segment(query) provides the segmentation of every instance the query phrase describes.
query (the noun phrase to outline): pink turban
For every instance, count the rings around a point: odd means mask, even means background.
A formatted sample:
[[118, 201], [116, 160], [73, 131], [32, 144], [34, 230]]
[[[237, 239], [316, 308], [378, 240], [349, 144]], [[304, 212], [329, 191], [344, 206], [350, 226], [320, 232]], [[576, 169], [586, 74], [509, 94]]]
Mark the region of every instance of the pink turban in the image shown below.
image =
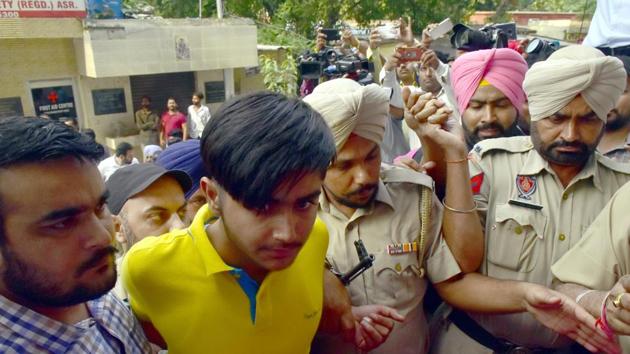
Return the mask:
[[522, 86], [525, 75], [528, 69], [527, 64], [520, 54], [513, 49], [501, 48], [475, 51], [467, 53], [456, 59], [451, 68], [451, 83], [457, 99], [459, 111], [463, 114], [482, 80], [486, 81], [499, 90], [509, 99], [516, 109], [520, 112], [525, 100], [525, 96]]

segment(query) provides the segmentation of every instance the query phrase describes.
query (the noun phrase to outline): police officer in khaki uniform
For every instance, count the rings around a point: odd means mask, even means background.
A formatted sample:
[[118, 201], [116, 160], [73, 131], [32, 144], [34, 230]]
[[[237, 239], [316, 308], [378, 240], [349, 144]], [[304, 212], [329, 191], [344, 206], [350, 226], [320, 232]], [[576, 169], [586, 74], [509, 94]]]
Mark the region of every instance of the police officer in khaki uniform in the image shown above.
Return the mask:
[[[375, 256], [374, 265], [351, 283], [348, 288], [354, 306], [370, 304], [383, 304], [393, 307], [406, 317], [404, 323], [396, 326], [385, 343], [371, 353], [421, 354], [428, 350], [428, 332], [422, 306], [428, 280], [438, 283], [452, 278], [461, 272], [460, 267], [471, 272], [477, 268], [482, 256], [482, 233], [469, 186], [465, 143], [459, 137], [443, 131], [437, 139], [441, 145], [450, 147], [445, 153], [449, 162], [445, 211], [432, 190], [432, 180], [426, 175], [402, 168], [381, 166], [379, 146], [382, 140], [389, 107], [389, 98], [384, 89], [375, 85], [364, 87], [351, 80], [339, 79], [321, 84], [304, 100], [322, 115], [332, 129], [337, 147], [337, 158], [326, 173], [318, 216], [326, 223], [330, 236], [328, 259], [335, 270], [342, 273], [350, 271], [359, 261], [353, 241], [362, 240], [367, 251]], [[333, 338], [320, 338], [313, 346], [313, 353], [355, 353], [353, 348]], [[469, 243], [467, 248], [451, 251], [444, 240], [450, 238], [462, 238]]]
[[[551, 265], [580, 240], [581, 236], [600, 210], [620, 186], [630, 179], [630, 168], [612, 161], [595, 152], [607, 116], [625, 87], [625, 78], [622, 64], [618, 59], [604, 56], [597, 50], [581, 46], [569, 46], [556, 52], [546, 61], [535, 64], [527, 74], [523, 86], [528, 96], [532, 123], [531, 130], [532, 137], [517, 137], [485, 140], [476, 145], [470, 155], [470, 171], [473, 190], [485, 231], [485, 256], [480, 272], [491, 278], [540, 284], [549, 287], [552, 281]], [[438, 353], [507, 353], [560, 352], [572, 343], [544, 326], [517, 307], [506, 306], [502, 312], [522, 312], [511, 314], [466, 314], [456, 311], [450, 317], [454, 324], [447, 325], [435, 341], [432, 351]], [[492, 286], [482, 290], [491, 292], [497, 297], [488, 301], [497, 301], [509, 296], [509, 287]]]
[[613, 197], [586, 232], [579, 242], [552, 266], [552, 272], [557, 280], [564, 283], [557, 286], [558, 290], [574, 298], [595, 317], [603, 318], [602, 311], [606, 309], [606, 324], [614, 333], [618, 334], [624, 353], [630, 353], [630, 221], [628, 214], [630, 208], [630, 183], [626, 183]]

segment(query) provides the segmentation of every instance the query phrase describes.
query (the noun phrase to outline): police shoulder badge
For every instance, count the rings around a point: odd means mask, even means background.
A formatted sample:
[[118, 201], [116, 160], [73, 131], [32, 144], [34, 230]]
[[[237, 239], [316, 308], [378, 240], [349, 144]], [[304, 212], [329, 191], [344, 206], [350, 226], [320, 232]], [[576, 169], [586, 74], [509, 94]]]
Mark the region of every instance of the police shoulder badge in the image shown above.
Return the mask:
[[537, 187], [537, 181], [535, 176], [517, 175], [516, 180], [516, 185], [518, 192], [518, 197], [524, 199], [530, 200], [532, 194], [536, 191]]

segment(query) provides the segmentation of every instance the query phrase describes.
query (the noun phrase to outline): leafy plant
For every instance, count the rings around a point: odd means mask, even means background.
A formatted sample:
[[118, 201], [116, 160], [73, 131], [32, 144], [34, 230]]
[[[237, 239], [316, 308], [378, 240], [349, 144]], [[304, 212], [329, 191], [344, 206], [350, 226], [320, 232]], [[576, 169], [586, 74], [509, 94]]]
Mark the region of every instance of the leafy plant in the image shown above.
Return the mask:
[[297, 83], [298, 75], [296, 62], [292, 55], [288, 54], [283, 62], [279, 64], [277, 60], [264, 55], [259, 56], [261, 74], [263, 75], [263, 81], [265, 86], [268, 90], [290, 96], [295, 96], [297, 93]]

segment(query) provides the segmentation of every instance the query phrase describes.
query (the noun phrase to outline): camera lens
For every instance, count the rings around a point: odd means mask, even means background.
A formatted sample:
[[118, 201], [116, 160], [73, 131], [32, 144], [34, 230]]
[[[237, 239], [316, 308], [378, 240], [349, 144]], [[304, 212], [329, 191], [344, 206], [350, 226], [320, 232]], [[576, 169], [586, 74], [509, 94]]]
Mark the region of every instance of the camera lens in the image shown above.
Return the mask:
[[538, 38], [535, 38], [529, 43], [526, 49], [526, 53], [530, 54], [536, 52], [540, 50], [544, 44], [542, 40]]

